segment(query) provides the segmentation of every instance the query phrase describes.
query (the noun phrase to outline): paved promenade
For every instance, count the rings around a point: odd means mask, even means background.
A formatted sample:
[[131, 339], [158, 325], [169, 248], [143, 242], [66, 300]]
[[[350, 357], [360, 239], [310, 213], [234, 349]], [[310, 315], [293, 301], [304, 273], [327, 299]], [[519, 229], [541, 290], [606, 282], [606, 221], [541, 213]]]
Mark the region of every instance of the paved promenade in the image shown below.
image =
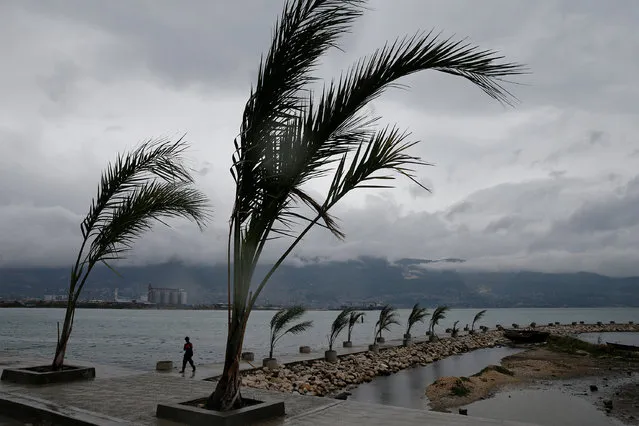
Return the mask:
[[[215, 366], [198, 369], [196, 375], [187, 374], [183, 376], [174, 372], [137, 371], [102, 365], [93, 365], [96, 369], [96, 380], [35, 387], [0, 382], [0, 395], [35, 398], [54, 404], [62, 409], [70, 407], [97, 413], [105, 418], [123, 419], [124, 424], [172, 426], [176, 423], [156, 419], [155, 415], [156, 405], [161, 402], [178, 402], [207, 396], [214, 388], [213, 382], [201, 380], [210, 377], [210, 373], [217, 371]], [[287, 414], [284, 418], [264, 423], [258, 426], [270, 426], [289, 425], [294, 426], [317, 425], [321, 426], [350, 425], [399, 425], [467, 426], [476, 425], [526, 426], [522, 423], [494, 420], [487, 420], [455, 414], [447, 414], [362, 403], [244, 388], [243, 395], [262, 400], [285, 400]], [[4, 358], [0, 357], [0, 368], [30, 366], [45, 363], [49, 360]], [[2, 417], [0, 412], [0, 426], [14, 426], [18, 423]], [[82, 363], [69, 360], [70, 364], [82, 365]]]

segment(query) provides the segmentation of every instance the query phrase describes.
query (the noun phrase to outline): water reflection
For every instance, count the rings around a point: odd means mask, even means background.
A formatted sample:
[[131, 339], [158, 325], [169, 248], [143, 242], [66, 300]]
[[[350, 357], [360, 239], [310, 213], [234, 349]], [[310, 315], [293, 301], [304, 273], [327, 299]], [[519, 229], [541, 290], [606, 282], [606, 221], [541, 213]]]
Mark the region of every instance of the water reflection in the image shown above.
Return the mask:
[[427, 400], [424, 395], [426, 387], [439, 378], [446, 376], [468, 376], [478, 372], [487, 365], [498, 364], [505, 357], [520, 352], [522, 350], [504, 347], [498, 348], [481, 349], [469, 353], [452, 356], [425, 366], [404, 370], [389, 376], [378, 377], [369, 383], [362, 384], [353, 390], [349, 400], [412, 408], [426, 408]]
[[621, 425], [621, 423], [610, 418], [585, 399], [555, 390], [526, 390], [501, 393], [492, 398], [476, 402], [467, 406], [468, 410], [468, 415], [472, 416], [495, 419], [531, 422], [543, 426], [594, 426]]

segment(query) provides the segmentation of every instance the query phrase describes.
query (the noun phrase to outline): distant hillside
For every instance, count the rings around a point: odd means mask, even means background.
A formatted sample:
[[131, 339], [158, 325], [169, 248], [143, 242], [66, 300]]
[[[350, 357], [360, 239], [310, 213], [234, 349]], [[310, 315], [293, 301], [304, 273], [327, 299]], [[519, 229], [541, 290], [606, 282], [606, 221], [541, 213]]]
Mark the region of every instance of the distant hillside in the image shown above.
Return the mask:
[[[377, 258], [361, 258], [356, 260], [341, 262], [311, 263], [301, 267], [284, 265], [274, 276], [261, 297], [263, 303], [283, 304], [300, 303], [313, 307], [337, 306], [350, 303], [388, 302], [400, 307], [407, 307], [418, 301], [427, 306], [446, 304], [456, 307], [542, 307], [639, 306], [639, 277], [613, 278], [589, 273], [551, 274], [532, 272], [466, 272], [444, 271], [426, 268], [432, 260], [406, 259], [393, 263]], [[121, 278], [105, 268], [96, 268], [87, 287], [87, 297], [107, 297], [117, 286], [121, 295], [135, 296], [144, 293], [147, 285], [187, 288], [190, 303], [204, 303], [223, 302], [226, 297], [226, 265], [194, 266], [177, 263], [119, 268]], [[41, 297], [45, 294], [62, 293], [66, 287], [68, 268], [22, 268], [18, 269], [0, 269], [0, 296], [6, 299], [22, 297]], [[458, 263], [462, 259], [443, 259], [435, 262]], [[261, 267], [257, 274], [264, 274], [266, 269]]]

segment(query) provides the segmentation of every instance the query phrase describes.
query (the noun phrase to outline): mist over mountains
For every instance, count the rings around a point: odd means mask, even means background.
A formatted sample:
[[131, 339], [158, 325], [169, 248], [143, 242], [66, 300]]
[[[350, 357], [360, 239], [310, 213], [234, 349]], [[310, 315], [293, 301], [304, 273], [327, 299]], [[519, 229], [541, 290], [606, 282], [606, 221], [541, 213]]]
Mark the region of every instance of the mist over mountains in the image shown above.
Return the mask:
[[[639, 277], [616, 278], [590, 273], [478, 272], [447, 270], [427, 267], [432, 262], [459, 263], [462, 259], [444, 259], [436, 261], [420, 259], [403, 259], [391, 263], [385, 259], [365, 257], [354, 260], [339, 262], [308, 262], [302, 266], [284, 265], [276, 272], [260, 298], [262, 304], [287, 304], [300, 303], [314, 308], [337, 307], [347, 304], [377, 303], [391, 303], [398, 307], [408, 307], [417, 302], [425, 306], [447, 304], [453, 307], [556, 307], [639, 306]], [[95, 269], [85, 289], [85, 297], [90, 298], [108, 297], [116, 287], [120, 294], [134, 298], [146, 292], [147, 286], [185, 288], [189, 293], [188, 301], [192, 304], [223, 303], [226, 299], [226, 265], [196, 266], [176, 262], [146, 266], [118, 268], [119, 276], [103, 267]], [[41, 297], [45, 294], [63, 294], [68, 282], [68, 268], [0, 268], [0, 296], [7, 300], [26, 297]], [[261, 266], [257, 272], [258, 278], [266, 272], [268, 266]]]

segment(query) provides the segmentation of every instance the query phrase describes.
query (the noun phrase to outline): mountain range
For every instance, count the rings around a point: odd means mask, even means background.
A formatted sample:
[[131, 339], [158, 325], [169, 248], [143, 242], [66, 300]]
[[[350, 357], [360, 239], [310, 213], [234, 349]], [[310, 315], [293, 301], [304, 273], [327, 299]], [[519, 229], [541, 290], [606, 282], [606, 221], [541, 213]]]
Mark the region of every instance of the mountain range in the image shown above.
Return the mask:
[[[263, 304], [291, 304], [298, 303], [314, 308], [335, 307], [351, 304], [390, 303], [398, 307], [408, 307], [418, 302], [425, 306], [445, 304], [455, 307], [577, 307], [610, 306], [639, 306], [639, 277], [616, 278], [590, 273], [546, 273], [525, 271], [515, 272], [484, 272], [429, 268], [433, 262], [462, 263], [462, 259], [444, 259], [435, 261], [424, 259], [403, 259], [393, 262], [379, 258], [363, 257], [354, 260], [322, 262], [318, 261], [306, 261], [302, 266], [282, 265], [273, 276], [259, 300]], [[226, 299], [226, 265], [193, 265], [177, 262], [163, 264], [117, 268], [119, 276], [104, 267], [93, 270], [85, 290], [86, 298], [106, 298], [118, 287], [119, 294], [135, 298], [146, 293], [146, 286], [183, 288], [188, 291], [188, 302], [194, 304], [223, 303]], [[0, 272], [0, 296], [6, 300], [29, 297], [41, 297], [45, 294], [63, 294], [68, 281], [69, 268], [2, 268]], [[257, 279], [266, 272], [268, 266], [261, 266], [256, 273]]]

